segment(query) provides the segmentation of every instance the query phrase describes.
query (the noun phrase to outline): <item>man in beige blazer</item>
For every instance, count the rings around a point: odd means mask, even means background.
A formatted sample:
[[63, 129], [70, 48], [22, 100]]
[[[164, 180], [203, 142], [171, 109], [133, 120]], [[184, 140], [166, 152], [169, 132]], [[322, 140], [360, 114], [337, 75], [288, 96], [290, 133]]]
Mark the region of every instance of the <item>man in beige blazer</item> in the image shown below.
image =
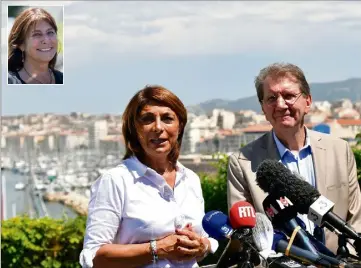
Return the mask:
[[[310, 110], [312, 99], [309, 86], [301, 69], [293, 64], [279, 64], [275, 63], [261, 70], [255, 81], [258, 98], [266, 118], [271, 124], [273, 129], [255, 141], [242, 148], [239, 153], [231, 155], [229, 159], [227, 179], [228, 193], [228, 203], [229, 209], [236, 201], [245, 200], [254, 205], [256, 211], [264, 212], [262, 203], [267, 194], [256, 184], [256, 169], [264, 159], [274, 159], [280, 161], [292, 170], [298, 172], [324, 196], [335, 203], [333, 212], [349, 223], [357, 232], [361, 232], [361, 198], [360, 189], [357, 179], [356, 165], [353, 153], [347, 142], [331, 135], [319, 133], [308, 129], [304, 126], [304, 117]], [[338, 237], [326, 229], [326, 246], [336, 253]], [[308, 231], [313, 232], [314, 225], [304, 216], [300, 216], [306, 224]]]

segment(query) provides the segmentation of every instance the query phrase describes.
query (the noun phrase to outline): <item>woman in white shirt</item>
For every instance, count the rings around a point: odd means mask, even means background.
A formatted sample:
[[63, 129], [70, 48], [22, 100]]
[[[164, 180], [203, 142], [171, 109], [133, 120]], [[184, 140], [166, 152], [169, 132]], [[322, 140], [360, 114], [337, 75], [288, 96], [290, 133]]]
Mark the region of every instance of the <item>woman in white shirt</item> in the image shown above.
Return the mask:
[[161, 86], [147, 86], [134, 95], [124, 112], [122, 129], [126, 148], [126, 153], [120, 165], [104, 173], [92, 186], [84, 244], [80, 257], [81, 267], [198, 267], [197, 262], [206, 256], [209, 252], [214, 253], [218, 246], [218, 242], [207, 235], [204, 231], [201, 224], [204, 213], [204, 201], [199, 177], [193, 172], [178, 162], [178, 158], [185, 126], [187, 122], [187, 112], [182, 102], [173, 93]]

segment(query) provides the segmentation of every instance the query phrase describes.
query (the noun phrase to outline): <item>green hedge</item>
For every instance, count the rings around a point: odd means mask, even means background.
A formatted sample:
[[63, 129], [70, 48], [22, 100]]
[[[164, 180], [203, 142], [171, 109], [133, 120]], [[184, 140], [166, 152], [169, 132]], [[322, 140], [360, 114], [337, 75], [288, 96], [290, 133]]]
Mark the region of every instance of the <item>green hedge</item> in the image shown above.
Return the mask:
[[[31, 219], [26, 216], [21, 216], [2, 221], [1, 244], [1, 263], [2, 267], [23, 267], [66, 268], [81, 267], [78, 263], [79, 255], [82, 249], [83, 238], [85, 229], [86, 217], [78, 217], [74, 219], [66, 219], [58, 220], [49, 218]], [[205, 203], [205, 211], [218, 210], [228, 214], [226, 193], [227, 194], [226, 184], [227, 164], [228, 159], [225, 157], [219, 159], [217, 165], [218, 173], [214, 175], [204, 174], [200, 174], [201, 181]], [[209, 255], [206, 259], [202, 261], [201, 265], [216, 263], [227, 242], [221, 240], [219, 250], [213, 255]], [[359, 182], [361, 182], [361, 150], [353, 148], [358, 169], [358, 174]]]
[[[207, 212], [212, 210], [216, 210], [221, 211], [227, 215], [228, 215], [227, 194], [227, 183], [226, 185], [227, 171], [228, 157], [225, 155], [218, 155], [217, 157], [219, 158], [216, 164], [217, 170], [217, 174], [212, 175], [208, 174], [199, 174], [201, 180], [201, 184], [204, 198], [205, 202], [205, 211]], [[228, 242], [227, 239], [223, 241], [219, 241], [219, 247], [216, 253], [208, 255], [200, 264], [201, 265], [215, 264], [219, 259]]]
[[27, 216], [21, 216], [12, 218], [2, 222], [1, 243], [1, 267], [24, 267], [65, 268], [81, 267], [78, 263], [79, 255], [81, 251], [85, 229], [86, 217], [80, 216], [74, 219], [66, 219], [58, 220], [46, 217], [38, 219], [31, 219]]
[[205, 202], [205, 211], [218, 210], [228, 214], [227, 202], [227, 187], [226, 183], [227, 175], [227, 169], [228, 157], [221, 155], [216, 164], [217, 170], [217, 174], [213, 174], [201, 173], [198, 175], [200, 176], [202, 189]]

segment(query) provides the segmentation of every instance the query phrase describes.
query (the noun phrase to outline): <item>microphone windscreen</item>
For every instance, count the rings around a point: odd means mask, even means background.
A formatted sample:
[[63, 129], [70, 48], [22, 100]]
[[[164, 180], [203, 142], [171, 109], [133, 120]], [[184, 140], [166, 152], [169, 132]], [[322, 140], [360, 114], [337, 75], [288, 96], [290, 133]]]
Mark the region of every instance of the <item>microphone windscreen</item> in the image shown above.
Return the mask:
[[264, 160], [259, 166], [257, 170], [256, 179], [257, 183], [262, 190], [276, 197], [287, 196], [293, 203], [298, 212], [302, 214], [308, 214], [309, 208], [316, 198], [320, 196], [319, 192], [311, 185], [303, 179], [304, 178], [297, 173], [293, 173], [288, 169], [281, 163], [275, 160]]
[[256, 219], [255, 210], [253, 206], [249, 203], [245, 201], [238, 201], [231, 207], [230, 212], [230, 223], [233, 229], [248, 228], [252, 228], [254, 227], [256, 223]]
[[268, 250], [269, 252], [272, 248], [274, 229], [271, 222], [264, 213], [256, 212], [256, 224], [252, 231], [253, 242], [259, 251], [263, 251]]
[[211, 237], [217, 240], [222, 240], [229, 236], [231, 234], [233, 230], [231, 226], [230, 225], [228, 217], [223, 213], [219, 211], [208, 211], [204, 216], [202, 220], [202, 226], [205, 232]]
[[258, 167], [256, 173], [256, 179], [257, 183], [262, 190], [267, 193], [273, 192], [278, 189], [277, 188], [278, 184], [283, 184], [283, 178], [286, 177], [286, 178], [292, 175], [291, 171], [288, 169], [281, 163], [275, 160], [267, 159], [263, 161], [262, 161], [260, 165]]

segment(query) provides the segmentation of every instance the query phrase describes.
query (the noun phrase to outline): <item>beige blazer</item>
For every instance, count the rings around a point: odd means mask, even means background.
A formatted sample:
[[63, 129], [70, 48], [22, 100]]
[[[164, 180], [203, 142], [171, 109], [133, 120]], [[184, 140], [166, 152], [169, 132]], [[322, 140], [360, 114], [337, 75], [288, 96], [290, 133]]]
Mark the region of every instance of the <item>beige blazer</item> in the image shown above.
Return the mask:
[[[324, 196], [335, 203], [333, 212], [349, 223], [357, 232], [361, 232], [361, 199], [360, 188], [357, 179], [356, 165], [353, 153], [346, 141], [329, 135], [309, 130], [310, 141], [312, 150], [317, 189]], [[236, 201], [245, 200], [251, 203], [257, 211], [264, 213], [262, 203], [267, 194], [256, 184], [256, 177], [255, 173], [260, 163], [266, 159], [272, 159], [279, 160], [280, 156], [271, 131], [242, 148], [239, 153], [231, 155], [229, 160], [227, 176], [227, 196], [229, 209]], [[326, 230], [326, 246], [336, 253], [338, 239], [336, 235]]]

